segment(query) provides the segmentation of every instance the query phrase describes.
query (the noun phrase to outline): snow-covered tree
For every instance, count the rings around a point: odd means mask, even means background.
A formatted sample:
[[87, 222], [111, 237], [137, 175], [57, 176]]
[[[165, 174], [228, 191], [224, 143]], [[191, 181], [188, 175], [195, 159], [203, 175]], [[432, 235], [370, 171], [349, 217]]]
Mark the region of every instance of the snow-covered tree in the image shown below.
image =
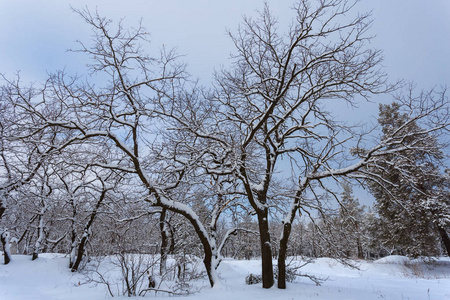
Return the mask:
[[240, 179], [243, 191], [257, 216], [260, 233], [263, 287], [269, 288], [273, 285], [272, 246], [269, 225], [269, 209], [274, 204], [270, 197], [282, 158], [291, 159], [291, 170], [286, 172], [297, 186], [291, 197], [292, 201], [284, 220], [279, 252], [278, 271], [278, 287], [285, 288], [284, 272], [287, 247], [293, 221], [305, 193], [314, 181], [349, 172], [344, 170], [331, 174], [328, 163], [336, 154], [344, 141], [343, 134], [348, 128], [337, 122], [324, 108], [328, 102], [339, 102], [352, 104], [356, 95], [366, 97], [371, 93], [387, 90], [384, 73], [380, 72], [381, 52], [367, 47], [368, 37], [366, 32], [371, 23], [369, 14], [356, 14], [353, 10], [354, 2], [342, 0], [330, 0], [315, 2], [305, 0], [297, 2], [293, 11], [295, 15], [291, 25], [286, 32], [281, 32], [279, 24], [266, 5], [257, 19], [245, 18], [237, 33], [230, 34], [236, 48], [232, 67], [217, 75], [217, 91], [212, 100], [217, 103], [220, 113], [215, 117], [222, 128], [227, 128], [230, 138], [219, 141], [232, 150], [234, 173]]
[[[68, 227], [74, 229], [70, 239], [71, 253], [75, 246], [90, 241], [98, 245], [107, 240], [109, 245], [121, 242], [115, 250], [128, 251], [144, 249], [142, 239], [156, 236], [149, 228], [149, 222], [161, 233], [162, 271], [167, 250], [166, 238], [170, 235], [175, 248], [185, 235], [190, 247], [178, 247], [184, 251], [203, 252], [203, 261], [211, 286], [219, 282], [216, 270], [221, 260], [221, 251], [229, 237], [246, 228], [230, 228], [221, 232], [219, 219], [235, 207], [255, 216], [258, 225], [263, 287], [270, 288], [274, 282], [272, 258], [278, 252], [278, 288], [286, 288], [286, 258], [292, 229], [299, 214], [312, 215], [312, 209], [326, 216], [325, 196], [340, 201], [333, 182], [353, 179], [395, 184], [395, 180], [386, 179], [374, 170], [390, 164], [390, 157], [400, 158], [404, 151], [422, 147], [417, 141], [449, 126], [446, 95], [402, 102], [409, 115], [406, 125], [426, 119], [430, 122], [412, 130], [392, 130], [379, 139], [369, 141], [345, 123], [338, 121], [327, 109], [329, 103], [355, 104], [357, 97], [367, 98], [373, 93], [381, 93], [391, 89], [381, 68], [381, 52], [369, 48], [367, 31], [371, 23], [370, 14], [358, 14], [352, 10], [357, 1], [336, 0], [302, 1], [296, 3], [292, 25], [282, 34], [267, 5], [256, 20], [246, 18], [236, 34], [230, 34], [236, 50], [231, 67], [217, 74], [214, 88], [208, 93], [191, 81], [175, 52], [162, 48], [157, 55], [147, 55], [147, 33], [141, 26], [128, 30], [122, 25], [87, 10], [77, 12], [93, 30], [93, 44], [80, 43], [79, 53], [90, 56], [89, 77], [70, 76], [63, 72], [52, 73], [41, 87], [23, 87], [19, 79], [7, 82], [2, 90], [1, 99], [11, 111], [14, 122], [1, 122], [14, 127], [14, 136], [8, 134], [4, 141], [17, 143], [22, 154], [11, 160], [2, 149], [2, 165], [16, 166], [17, 172], [2, 173], [0, 190], [10, 191], [28, 183], [36, 185], [47, 174], [52, 180], [44, 181], [40, 215], [47, 218], [55, 203], [66, 203], [65, 217], [80, 211], [71, 197], [75, 189], [64, 182], [65, 173], [58, 173], [56, 165], [63, 160], [71, 166], [104, 174], [95, 183], [81, 184], [84, 191], [91, 190], [94, 201], [87, 201], [83, 222], [70, 223], [70, 218], [64, 218]], [[320, 244], [314, 240], [321, 227], [310, 222], [313, 243], [310, 248], [314, 255], [325, 252], [321, 247], [335, 243], [333, 237]], [[167, 212], [184, 217], [179, 228], [191, 228], [196, 234], [175, 229], [168, 235]], [[95, 223], [108, 195], [108, 218]], [[281, 217], [282, 221], [274, 226], [280, 237], [274, 240], [270, 226]], [[441, 198], [446, 189], [432, 189], [435, 200]], [[142, 225], [149, 233], [133, 228], [134, 224]], [[438, 211], [443, 208], [429, 202], [429, 206]], [[437, 224], [446, 224], [444, 213]], [[56, 176], [62, 185], [55, 190]], [[321, 223], [328, 225], [329, 221], [323, 217]], [[44, 219], [35, 217], [30, 223]], [[67, 199], [56, 198], [64, 193]], [[107, 174], [114, 174], [112, 182]], [[18, 179], [8, 174], [19, 174]], [[159, 219], [148, 217], [157, 214]], [[331, 247], [327, 253], [335, 253]]]
[[421, 203], [425, 210], [429, 212], [431, 219], [441, 238], [443, 246], [445, 249], [448, 256], [450, 256], [450, 184], [450, 170], [446, 169], [444, 173], [439, 173], [434, 187], [428, 194], [426, 199]]
[[6, 264], [10, 263], [11, 259], [12, 259], [10, 247], [10, 243], [11, 237], [10, 239], [10, 234], [7, 230], [3, 230], [1, 233], [0, 237], [3, 248], [4, 254], [3, 252], [4, 258], [4, 264]]
[[363, 249], [363, 223], [364, 207], [360, 206], [358, 199], [354, 198], [352, 187], [348, 184], [344, 184], [342, 195], [340, 201], [339, 213], [337, 217], [337, 225], [338, 231], [336, 234], [341, 236], [341, 243], [339, 246], [346, 257], [357, 257], [361, 259], [364, 258]]
[[[148, 46], [146, 30], [140, 26], [131, 30], [126, 30], [121, 23], [116, 26], [109, 20], [86, 10], [77, 12], [93, 28], [94, 36], [93, 45], [80, 44], [80, 49], [76, 51], [87, 55], [91, 58], [90, 70], [93, 76], [86, 80], [59, 72], [50, 75], [46, 83], [41, 88], [23, 87], [20, 80], [12, 81], [8, 80], [3, 89], [2, 100], [14, 108], [14, 115], [21, 117], [17, 125], [22, 131], [16, 140], [32, 142], [45, 157], [70, 153], [73, 149], [85, 147], [97, 148], [100, 152], [96, 161], [88, 160], [84, 165], [120, 173], [124, 180], [133, 185], [133, 191], [137, 197], [136, 201], [171, 211], [183, 216], [193, 226], [204, 252], [204, 262], [211, 286], [218, 282], [216, 267], [219, 262], [217, 242], [212, 228], [227, 202], [219, 204], [217, 211], [213, 205], [206, 207], [216, 212], [211, 221], [211, 225], [203, 223], [202, 219], [191, 205], [189, 191], [195, 190], [191, 186], [204, 183], [202, 176], [208, 176], [197, 162], [209, 152], [209, 145], [184, 129], [186, 119], [194, 127], [198, 111], [203, 111], [197, 100], [200, 91], [195, 88], [190, 90], [183, 64], [179, 63], [175, 52], [163, 48], [157, 56], [151, 57], [145, 53], [144, 44]], [[210, 202], [221, 201], [219, 195], [215, 195]], [[75, 157], [65, 156], [70, 160], [83, 163]]]
[[[380, 218], [378, 225], [379, 235], [384, 246], [412, 256], [423, 255], [435, 255], [439, 254], [437, 239], [439, 234], [444, 242], [448, 239], [448, 222], [438, 220], [447, 220], [450, 212], [447, 198], [441, 194], [443, 183], [439, 168], [442, 164], [444, 146], [433, 133], [428, 132], [420, 127], [420, 120], [415, 119], [414, 116], [402, 110], [400, 103], [396, 102], [388, 105], [380, 105], [380, 112], [378, 121], [383, 129], [383, 140], [392, 139], [392, 135], [396, 133], [395, 142], [387, 149], [393, 153], [383, 160], [376, 163], [369, 171], [378, 176], [379, 180], [371, 181], [370, 188], [376, 200], [376, 208]], [[431, 97], [432, 93], [420, 95], [423, 98]]]

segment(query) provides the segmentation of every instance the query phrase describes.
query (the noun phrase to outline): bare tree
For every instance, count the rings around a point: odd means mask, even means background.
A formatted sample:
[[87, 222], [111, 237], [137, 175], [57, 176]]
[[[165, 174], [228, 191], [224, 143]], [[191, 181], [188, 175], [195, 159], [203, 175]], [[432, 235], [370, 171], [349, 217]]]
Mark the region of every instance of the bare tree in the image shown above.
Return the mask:
[[[388, 158], [389, 151], [400, 151], [407, 146], [403, 145], [393, 150], [393, 146], [407, 137], [398, 132], [386, 139], [372, 138], [369, 149], [363, 153], [356, 151], [359, 156], [358, 161], [349, 157], [352, 145], [359, 142], [358, 150], [365, 139], [346, 123], [338, 121], [325, 107], [330, 103], [343, 103], [354, 106], [358, 98], [367, 98], [372, 94], [388, 92], [394, 88], [386, 83], [386, 76], [381, 70], [381, 52], [366, 47], [371, 37], [366, 34], [371, 25], [370, 14], [353, 14], [354, 2], [340, 0], [320, 1], [314, 3], [304, 0], [294, 7], [295, 18], [285, 35], [278, 33], [278, 24], [267, 5], [256, 20], [246, 18], [237, 33], [230, 35], [237, 49], [232, 68], [217, 75], [216, 92], [211, 98], [218, 112], [214, 116], [217, 126], [215, 140], [222, 153], [216, 152], [208, 170], [220, 174], [233, 173], [241, 182], [243, 191], [257, 216], [260, 234], [263, 288], [270, 288], [273, 284], [272, 250], [269, 226], [269, 210], [276, 204], [270, 196], [274, 190], [277, 175], [281, 169], [290, 169], [281, 173], [297, 186], [291, 193], [291, 201], [282, 222], [283, 228], [280, 239], [278, 262], [278, 288], [285, 288], [285, 263], [288, 243], [293, 222], [299, 210], [307, 213], [310, 206], [304, 197], [312, 194], [319, 202], [315, 207], [321, 208], [318, 188], [324, 190], [339, 202], [339, 198], [327, 183], [340, 177], [363, 178], [373, 177], [361, 170], [369, 165]], [[419, 136], [424, 133], [442, 130], [448, 126], [448, 109], [445, 95], [431, 99], [421, 99], [404, 104], [414, 118], [433, 122], [413, 134]], [[207, 137], [214, 126], [209, 126], [207, 130], [196, 130], [199, 137]], [[283, 159], [290, 160], [290, 166], [280, 165]]]
[[[94, 189], [97, 195], [91, 195], [92, 198], [96, 198], [96, 200], [93, 208], [90, 212], [85, 225], [80, 239], [76, 244], [75, 240], [71, 245], [77, 244], [77, 248], [76, 252], [76, 256], [71, 256], [72, 258], [76, 257], [76, 259], [72, 259], [73, 264], [69, 266], [72, 272], [77, 271], [83, 258], [85, 251], [86, 246], [92, 234], [93, 223], [97, 217], [100, 213], [100, 209], [102, 205], [106, 202], [108, 192], [114, 189], [117, 184], [117, 179], [111, 179], [114, 173], [110, 173], [104, 179], [97, 175], [100, 182], [100, 187]], [[71, 254], [76, 249], [72, 248]]]
[[[381, 177], [369, 170], [389, 155], [417, 145], [403, 143], [410, 134], [423, 138], [424, 134], [446, 129], [448, 125], [448, 102], [446, 96], [403, 103], [413, 121], [422, 120], [430, 122], [413, 133], [394, 131], [382, 138], [366, 139], [345, 123], [339, 121], [326, 109], [330, 103], [353, 105], [361, 98], [391, 90], [381, 69], [381, 52], [367, 47], [369, 39], [370, 15], [353, 13], [356, 2], [344, 0], [322, 0], [315, 2], [301, 0], [294, 8], [295, 17], [286, 33], [280, 33], [278, 23], [266, 5], [256, 20], [246, 18], [236, 34], [229, 34], [236, 48], [231, 68], [216, 74], [215, 88], [209, 93], [190, 81], [175, 52], [163, 48], [157, 56], [146, 56], [147, 32], [140, 26], [126, 31], [121, 21], [117, 24], [87, 10], [77, 12], [93, 28], [93, 45], [80, 44], [78, 52], [91, 57], [90, 78], [72, 77], [62, 72], [53, 73], [41, 88], [22, 88], [20, 80], [8, 81], [1, 97], [14, 111], [21, 129], [12, 141], [26, 142], [37, 155], [23, 182], [50, 157], [67, 153], [80, 153], [77, 148], [98, 148], [102, 153], [84, 162], [87, 167], [113, 172], [125, 182], [124, 188], [132, 191], [137, 203], [159, 208], [162, 234], [167, 235], [164, 213], [170, 211], [184, 217], [193, 227], [203, 250], [205, 266], [211, 287], [219, 282], [216, 270], [226, 240], [240, 229], [232, 229], [224, 233], [221, 243], [218, 232], [219, 216], [233, 203], [255, 213], [258, 223], [261, 254], [263, 288], [270, 288], [274, 282], [272, 259], [274, 247], [270, 229], [270, 213], [284, 214], [281, 222], [278, 255], [278, 288], [286, 288], [286, 256], [293, 224], [298, 213], [310, 214], [311, 209], [323, 210], [322, 191], [339, 202], [339, 198], [329, 183], [343, 177], [347, 179], [382, 181]], [[135, 220], [140, 216], [131, 216], [127, 220]], [[238, 202], [243, 196], [248, 203]], [[101, 194], [109, 189], [106, 183]]]
[[284, 288], [283, 263], [291, 226], [301, 197], [312, 181], [339, 174], [325, 173], [312, 177], [308, 175], [327, 167], [326, 162], [336, 156], [348, 136], [349, 127], [337, 122], [324, 108], [329, 102], [354, 104], [356, 96], [368, 97], [371, 93], [383, 92], [390, 88], [385, 84], [385, 75], [380, 71], [381, 53], [366, 47], [368, 40], [367, 31], [371, 24], [370, 15], [352, 13], [355, 3], [343, 0], [329, 0], [314, 2], [305, 0], [298, 3], [294, 9], [295, 17], [286, 33], [279, 33], [278, 23], [266, 5], [256, 20], [246, 18], [236, 34], [230, 34], [237, 51], [232, 68], [217, 75], [217, 91], [213, 99], [219, 108], [218, 123], [227, 125], [233, 137], [221, 143], [234, 150], [233, 171], [241, 181], [244, 192], [257, 215], [260, 233], [260, 241], [263, 265], [262, 269], [263, 287], [268, 288], [273, 285], [272, 251], [269, 230], [269, 208], [271, 204], [268, 197], [282, 158], [291, 158], [292, 171], [288, 172], [297, 177], [298, 191], [284, 220], [284, 228], [280, 243], [279, 268], [281, 274], [278, 278], [279, 288]]
[[[6, 210], [9, 195], [21, 187], [31, 182], [38, 172], [47, 158], [47, 156], [52, 149], [51, 142], [46, 143], [47, 147], [41, 144], [35, 142], [40, 139], [35, 137], [30, 139], [27, 132], [27, 127], [23, 128], [23, 118], [27, 119], [26, 114], [17, 114], [11, 101], [12, 97], [19, 96], [29, 100], [34, 95], [32, 87], [21, 90], [24, 93], [17, 96], [16, 91], [11, 85], [6, 85], [1, 87], [0, 94], [0, 165], [2, 169], [0, 176], [0, 221]], [[22, 139], [18, 139], [19, 136], [25, 137]]]
[[6, 82], [4, 99], [14, 107], [15, 115], [22, 115], [20, 127], [27, 129], [16, 140], [35, 139], [36, 145], [43, 147], [36, 139], [37, 135], [53, 142], [45, 149], [47, 155], [65, 153], [88, 144], [104, 151], [96, 162], [89, 161], [89, 166], [119, 172], [130, 183], [134, 185], [134, 191], [139, 197], [139, 201], [177, 213], [185, 217], [194, 228], [204, 249], [204, 261], [211, 287], [219, 281], [216, 272], [217, 248], [208, 229], [186, 200], [175, 195], [184, 195], [177, 189], [184, 189], [188, 183], [195, 183], [202, 173], [196, 164], [203, 154], [200, 148], [205, 148], [196, 137], [181, 130], [172, 130], [179, 123], [178, 116], [192, 117], [196, 109], [195, 98], [188, 90], [189, 83], [183, 64], [178, 63], [176, 53], [163, 48], [158, 57], [151, 57], [145, 54], [148, 35], [142, 26], [127, 31], [120, 22], [115, 26], [110, 20], [85, 10], [76, 12], [93, 28], [94, 38], [93, 45], [89, 46], [80, 42], [81, 49], [74, 51], [86, 54], [93, 60], [90, 66], [91, 76], [88, 80], [77, 77], [71, 77], [62, 72], [53, 73], [41, 88], [22, 88], [20, 80]]

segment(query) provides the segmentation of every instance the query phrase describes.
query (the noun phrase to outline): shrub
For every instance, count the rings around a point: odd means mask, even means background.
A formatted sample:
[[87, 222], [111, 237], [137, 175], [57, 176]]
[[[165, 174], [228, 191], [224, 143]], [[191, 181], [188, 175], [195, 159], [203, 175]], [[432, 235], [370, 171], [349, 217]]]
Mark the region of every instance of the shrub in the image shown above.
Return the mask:
[[250, 273], [247, 277], [246, 275], [245, 282], [248, 286], [249, 285], [257, 284], [262, 282], [262, 277], [261, 275], [257, 275]]
[[[296, 279], [298, 275], [296, 272], [296, 268], [292, 268], [288, 267], [286, 269], [286, 273], [285, 278], [286, 276], [286, 281], [292, 283]], [[278, 267], [276, 267], [274, 272], [274, 276], [277, 281], [278, 279]]]

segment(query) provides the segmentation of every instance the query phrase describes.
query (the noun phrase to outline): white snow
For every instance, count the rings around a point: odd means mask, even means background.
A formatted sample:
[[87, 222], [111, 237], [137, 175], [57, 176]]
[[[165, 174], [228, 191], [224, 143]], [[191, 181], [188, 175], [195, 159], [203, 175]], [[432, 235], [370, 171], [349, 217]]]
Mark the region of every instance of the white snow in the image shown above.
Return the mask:
[[57, 254], [39, 254], [39, 258], [35, 261], [31, 261], [31, 256], [17, 255], [13, 255], [13, 260], [7, 265], [0, 264], [0, 299], [5, 300], [26, 300], [63, 299], [67, 300], [90, 299], [105, 299], [105, 291], [101, 288], [93, 289], [86, 285], [77, 285], [83, 281], [83, 276], [77, 273], [71, 273], [68, 267], [68, 257]]
[[[188, 300], [205, 300], [209, 299], [222, 300], [256, 299], [263, 300], [275, 299], [279, 300], [306, 299], [362, 299], [366, 300], [379, 299], [399, 300], [403, 299], [416, 300], [432, 299], [441, 300], [450, 299], [450, 258], [442, 258], [427, 264], [420, 260], [411, 260], [405, 257], [391, 256], [373, 262], [365, 261], [352, 261], [358, 265], [360, 269], [352, 269], [334, 260], [327, 258], [320, 258], [302, 268], [300, 272], [329, 278], [319, 286], [303, 276], [299, 278], [293, 283], [288, 283], [286, 290], [280, 290], [275, 287], [268, 290], [262, 289], [260, 285], [245, 285], [245, 278], [249, 273], [260, 274], [261, 264], [260, 260], [235, 260], [225, 259], [219, 267], [219, 274], [223, 284], [215, 288], [205, 288], [196, 294], [181, 298]], [[36, 261], [31, 261], [31, 256], [13, 255], [13, 261], [7, 265], [0, 264], [0, 300], [43, 300], [66, 299], [82, 299], [97, 300], [110, 299], [103, 285], [96, 286], [79, 285], [83, 280], [83, 276], [77, 273], [71, 273], [68, 268], [68, 257], [56, 254], [40, 254]], [[156, 298], [154, 294], [149, 294], [143, 298], [138, 296], [134, 299]], [[198, 285], [207, 285], [207, 279]], [[118, 299], [131, 299], [126, 296]], [[168, 296], [159, 294], [159, 298]]]
[[392, 255], [390, 256], [384, 257], [375, 261], [374, 262], [374, 263], [383, 264], [404, 264], [410, 261], [411, 260], [407, 257], [398, 255]]

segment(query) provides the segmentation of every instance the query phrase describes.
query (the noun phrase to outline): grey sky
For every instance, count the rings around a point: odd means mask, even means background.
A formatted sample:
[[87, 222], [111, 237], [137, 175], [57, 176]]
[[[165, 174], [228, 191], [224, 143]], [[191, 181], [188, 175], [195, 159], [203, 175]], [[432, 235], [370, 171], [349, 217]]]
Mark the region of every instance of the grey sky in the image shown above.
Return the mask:
[[[78, 15], [71, 11], [70, 6], [80, 9], [88, 6], [90, 10], [98, 9], [101, 15], [116, 20], [125, 17], [125, 26], [135, 26], [141, 18], [150, 35], [153, 47], [158, 48], [163, 44], [169, 47], [177, 47], [179, 53], [187, 55], [183, 58], [188, 64], [188, 71], [208, 85], [213, 70], [228, 64], [228, 58], [233, 46], [226, 33], [226, 29], [234, 30], [242, 20], [243, 15], [254, 16], [256, 10], [263, 7], [264, 0], [231, 0], [223, 1], [201, 0], [130, 0], [126, 1], [110, 0], [0, 0], [0, 72], [11, 78], [17, 70], [21, 70], [21, 77], [26, 81], [43, 81], [47, 73], [64, 68], [68, 73], [83, 72], [86, 59], [81, 54], [66, 52], [66, 50], [77, 48], [76, 39], [89, 43], [91, 29]], [[419, 89], [429, 89], [435, 86], [450, 86], [450, 0], [362, 0], [355, 6], [355, 11], [365, 12], [372, 11], [374, 22], [370, 34], [377, 36], [371, 42], [372, 47], [384, 50], [384, 66], [392, 81], [399, 79], [416, 82]], [[356, 112], [342, 105], [330, 108], [344, 120], [374, 122], [378, 111], [378, 101], [391, 102], [390, 96], [381, 96], [373, 99], [373, 103], [362, 102]], [[269, 5], [282, 24], [289, 22], [293, 15], [291, 7], [294, 2], [290, 0], [268, 0]]]
[[[180, 53], [186, 54], [185, 60], [189, 64], [188, 69], [193, 76], [200, 77], [206, 85], [214, 69], [227, 64], [229, 53], [233, 50], [232, 44], [226, 34], [226, 29], [234, 30], [241, 21], [244, 14], [250, 16], [255, 15], [255, 10], [262, 8], [264, 0], [228, 0], [224, 1], [202, 0], [130, 0], [126, 1], [108, 0], [0, 0], [0, 72], [11, 78], [17, 70], [21, 70], [23, 80], [42, 81], [48, 72], [66, 68], [67, 73], [80, 72], [86, 61], [78, 54], [65, 52], [69, 49], [78, 47], [74, 40], [89, 41], [90, 28], [82, 19], [70, 10], [71, 5], [75, 8], [82, 8], [87, 5], [92, 11], [97, 7], [101, 14], [114, 20], [125, 17], [125, 25], [135, 26], [142, 16], [144, 25], [151, 35], [152, 44], [156, 47], [164, 44], [170, 47], [177, 47]], [[450, 86], [450, 0], [361, 0], [355, 9], [362, 12], [373, 11], [374, 23], [370, 34], [376, 35], [371, 45], [384, 51], [386, 71], [393, 81], [398, 78], [416, 82], [419, 88], [427, 89], [437, 86]], [[341, 114], [341, 119], [352, 119], [356, 116], [367, 122], [368, 116], [376, 116], [378, 111], [378, 101], [392, 101], [386, 95], [375, 99], [373, 103], [362, 103], [356, 113], [342, 112], [337, 108], [336, 114]], [[293, 14], [289, 8], [294, 1], [280, 0], [268, 0], [269, 5], [281, 21], [290, 20]]]
[[[23, 78], [40, 80], [47, 72], [65, 67], [69, 72], [79, 66], [80, 55], [65, 52], [68, 48], [76, 48], [75, 39], [88, 40], [89, 28], [79, 17], [70, 10], [70, 5], [79, 9], [87, 5], [92, 9], [98, 8], [101, 14], [113, 19], [125, 16], [127, 25], [135, 25], [142, 16], [145, 26], [151, 34], [154, 46], [158, 46], [164, 43], [169, 46], [177, 46], [180, 53], [184, 53], [191, 73], [204, 79], [208, 79], [213, 69], [227, 63], [228, 54], [232, 50], [232, 46], [225, 32], [227, 28], [234, 30], [244, 15], [254, 15], [255, 10], [262, 7], [263, 0], [229, 0], [225, 1], [195, 0], [190, 1], [182, 0], [131, 0], [127, 1], [107, 0], [47, 0], [43, 1], [25, 0], [0, 0], [0, 72], [10, 76], [17, 70], [21, 70]], [[435, 85], [450, 85], [450, 21], [450, 0], [362, 0], [355, 8], [361, 12], [373, 10], [374, 25], [371, 32], [377, 36], [372, 42], [373, 47], [384, 49], [386, 70], [393, 79], [400, 78], [416, 81], [421, 88], [429, 88]], [[267, 1], [281, 20], [290, 19], [292, 14], [289, 9], [293, 1]]]

